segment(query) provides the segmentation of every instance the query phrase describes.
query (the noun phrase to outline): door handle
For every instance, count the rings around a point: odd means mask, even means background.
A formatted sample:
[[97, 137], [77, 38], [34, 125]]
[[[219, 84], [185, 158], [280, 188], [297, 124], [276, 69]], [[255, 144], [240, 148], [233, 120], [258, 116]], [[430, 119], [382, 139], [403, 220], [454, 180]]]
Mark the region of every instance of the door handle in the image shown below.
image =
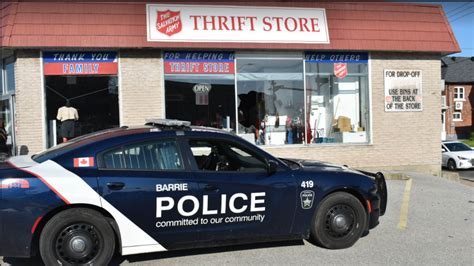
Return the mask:
[[218, 191], [218, 187], [215, 185], [211, 184], [207, 184], [204, 188], [204, 190], [209, 191]]
[[122, 182], [109, 182], [108, 184], [107, 182], [107, 187], [111, 190], [119, 190], [124, 189], [122, 188], [126, 185]]

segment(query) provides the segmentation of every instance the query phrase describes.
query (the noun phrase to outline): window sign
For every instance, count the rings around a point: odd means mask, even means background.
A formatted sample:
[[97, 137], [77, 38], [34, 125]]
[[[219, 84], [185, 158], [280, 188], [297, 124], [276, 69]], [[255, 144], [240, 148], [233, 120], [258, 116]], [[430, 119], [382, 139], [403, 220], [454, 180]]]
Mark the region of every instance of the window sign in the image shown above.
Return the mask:
[[190, 51], [186, 52], [169, 51], [164, 53], [165, 74], [234, 74], [234, 52], [194, 52]]
[[203, 83], [194, 85], [193, 90], [196, 96], [196, 99], [195, 104], [198, 105], [208, 105], [209, 103], [209, 93], [212, 87], [211, 88], [211, 84], [201, 84]]
[[116, 52], [44, 52], [43, 55], [44, 71], [44, 75], [116, 75], [118, 72], [118, 61]]
[[218, 128], [225, 129], [230, 131], [235, 130], [235, 100], [234, 53], [225, 51], [166, 51], [163, 55], [164, 60], [166, 111], [166, 118], [190, 121], [193, 125], [213, 127]]
[[307, 52], [305, 55], [305, 61], [308, 63], [368, 63], [368, 53], [350, 52]]
[[147, 33], [148, 41], [165, 42], [248, 42], [253, 43], [257, 42], [266, 43], [329, 43], [329, 38], [326, 19], [325, 9], [321, 8], [262, 7], [224, 6], [209, 6], [158, 4], [147, 4]]
[[422, 70], [384, 70], [385, 96], [385, 111], [389, 112], [422, 111]]

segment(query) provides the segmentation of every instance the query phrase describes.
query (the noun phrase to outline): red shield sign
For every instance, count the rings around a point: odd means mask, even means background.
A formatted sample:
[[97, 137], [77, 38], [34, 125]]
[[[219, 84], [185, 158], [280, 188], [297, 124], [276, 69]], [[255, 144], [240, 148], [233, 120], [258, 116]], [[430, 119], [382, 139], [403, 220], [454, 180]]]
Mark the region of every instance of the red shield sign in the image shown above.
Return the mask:
[[334, 66], [334, 72], [335, 76], [342, 79], [343, 78], [346, 76], [347, 76], [348, 72], [347, 67], [347, 63], [335, 63]]
[[156, 27], [158, 31], [169, 36], [171, 36], [175, 34], [180, 32], [182, 29], [182, 24], [180, 16], [180, 11], [174, 12], [176, 11], [167, 10], [165, 11], [157, 11], [157, 18]]

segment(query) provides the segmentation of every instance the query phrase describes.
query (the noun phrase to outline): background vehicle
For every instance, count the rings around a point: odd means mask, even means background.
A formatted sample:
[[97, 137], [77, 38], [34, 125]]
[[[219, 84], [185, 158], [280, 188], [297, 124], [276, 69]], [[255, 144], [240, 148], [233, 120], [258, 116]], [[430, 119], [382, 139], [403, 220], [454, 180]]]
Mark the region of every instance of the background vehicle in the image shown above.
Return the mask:
[[474, 168], [474, 150], [470, 147], [462, 142], [456, 141], [447, 141], [442, 143], [441, 150], [442, 148], [442, 166], [446, 167], [450, 170]]
[[75, 139], [33, 156], [12, 157], [0, 172], [2, 186], [0, 216], [2, 222], [0, 244], [2, 256], [27, 257], [38, 251], [47, 265], [64, 264], [85, 264], [106, 265], [116, 249], [123, 255], [179, 249], [286, 239], [310, 239], [322, 247], [334, 249], [351, 247], [367, 230], [377, 225], [379, 216], [384, 214], [387, 200], [387, 191], [383, 175], [363, 172], [323, 163], [276, 158], [244, 140], [224, 131], [199, 127], [190, 127], [187, 123], [167, 120], [153, 122], [145, 127], [108, 130]]

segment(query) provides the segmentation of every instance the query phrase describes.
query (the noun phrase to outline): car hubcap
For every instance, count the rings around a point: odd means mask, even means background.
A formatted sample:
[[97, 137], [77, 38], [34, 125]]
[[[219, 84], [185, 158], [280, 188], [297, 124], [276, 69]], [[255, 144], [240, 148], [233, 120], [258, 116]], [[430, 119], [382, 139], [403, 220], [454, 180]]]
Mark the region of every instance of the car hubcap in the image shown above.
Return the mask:
[[336, 238], [341, 238], [347, 236], [352, 230], [354, 226], [355, 218], [356, 216], [354, 210], [350, 206], [344, 205], [336, 205], [329, 210], [326, 215], [325, 226], [325, 230], [331, 237]]
[[101, 242], [100, 237], [93, 225], [82, 223], [70, 225], [63, 229], [59, 234], [56, 240], [56, 252], [61, 261], [73, 264], [83, 264], [92, 262], [98, 254], [101, 246]]

